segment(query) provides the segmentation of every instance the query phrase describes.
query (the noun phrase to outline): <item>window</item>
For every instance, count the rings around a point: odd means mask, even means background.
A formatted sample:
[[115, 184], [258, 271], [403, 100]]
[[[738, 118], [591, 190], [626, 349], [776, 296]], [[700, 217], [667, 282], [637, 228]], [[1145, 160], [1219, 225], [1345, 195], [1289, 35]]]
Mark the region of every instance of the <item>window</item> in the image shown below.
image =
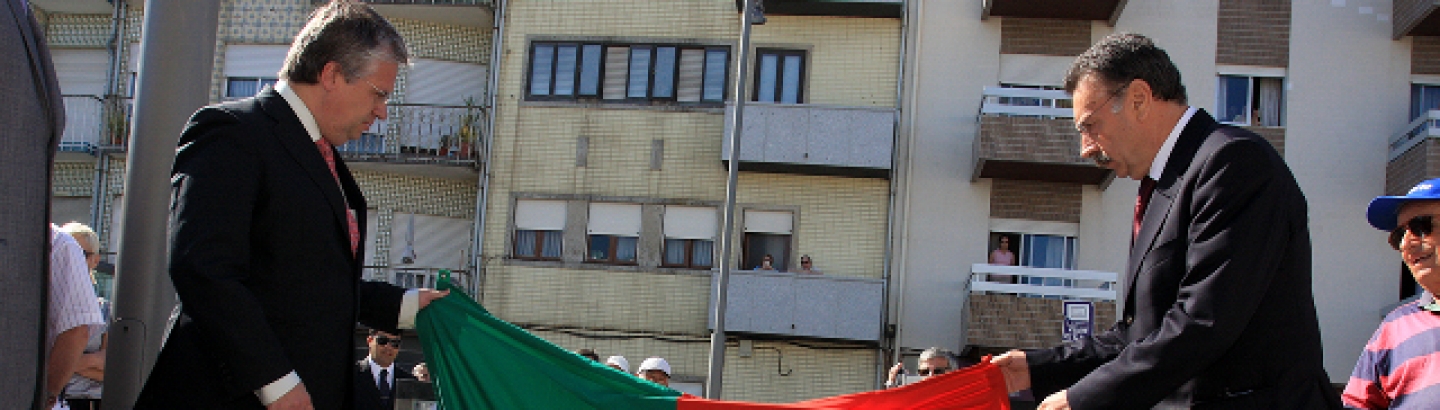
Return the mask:
[[527, 98], [533, 100], [561, 100], [594, 99], [619, 102], [674, 101], [685, 103], [723, 103], [729, 48], [648, 44], [621, 44], [534, 42], [531, 49]]
[[793, 216], [791, 212], [777, 211], [759, 211], [747, 210], [744, 214], [744, 239], [741, 269], [758, 270], [762, 268], [762, 261], [767, 255], [772, 258], [772, 269], [779, 271], [787, 270], [793, 224]]
[[663, 221], [665, 239], [662, 265], [668, 267], [711, 268], [714, 258], [713, 253], [717, 227], [717, 209], [710, 207], [666, 206]]
[[234, 99], [250, 97], [258, 94], [266, 86], [272, 85], [277, 82], [277, 78], [269, 77], [228, 77], [225, 96], [226, 99]]
[[1218, 119], [1222, 122], [1235, 125], [1263, 126], [1278, 127], [1284, 126], [1284, 102], [1283, 77], [1263, 77], [1232, 75], [1220, 75], [1217, 89]]
[[[1063, 99], [1053, 99], [1033, 97], [998, 97], [998, 103], [1003, 105], [1054, 108], [1073, 108], [1073, 101], [1067, 98]], [[1001, 88], [1028, 90], [1036, 90], [1059, 91], [1063, 90], [1063, 87], [1047, 86], [1041, 86], [1000, 83]]]
[[586, 257], [587, 262], [618, 264], [635, 264], [637, 244], [641, 228], [641, 206], [637, 204], [591, 203], [589, 210], [589, 219], [587, 231], [588, 251]]
[[758, 49], [756, 59], [755, 86], [752, 101], [795, 104], [803, 103], [804, 51], [790, 50]]
[[566, 216], [566, 205], [565, 201], [547, 200], [516, 200], [515, 216], [514, 259], [560, 260], [564, 227]]
[[1420, 118], [1430, 111], [1440, 109], [1440, 86], [1423, 84], [1412, 84], [1410, 116], [1412, 120]]

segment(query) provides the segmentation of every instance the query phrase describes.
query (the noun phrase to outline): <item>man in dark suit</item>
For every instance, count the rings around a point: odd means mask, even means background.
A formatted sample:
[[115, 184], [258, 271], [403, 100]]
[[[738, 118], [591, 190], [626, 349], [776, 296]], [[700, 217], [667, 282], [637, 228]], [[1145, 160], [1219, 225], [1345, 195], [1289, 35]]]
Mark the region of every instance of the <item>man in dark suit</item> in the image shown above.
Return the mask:
[[1165, 52], [1143, 36], [1119, 32], [1106, 38], [1078, 57], [1065, 78], [1066, 91], [1072, 94], [1083, 155], [1123, 177], [1142, 179], [1128, 269], [1124, 275], [1123, 310], [1116, 325], [1104, 333], [1056, 348], [1010, 352], [993, 360], [1003, 368], [1011, 391], [1034, 389], [1043, 409], [1143, 409], [1147, 408], [1306, 409], [1339, 408], [1338, 396], [1322, 366], [1321, 338], [1311, 290], [1311, 263], [1306, 201], [1287, 165], [1266, 140], [1244, 129], [1221, 125], [1202, 110], [1188, 106], [1180, 74]]
[[367, 338], [368, 356], [356, 363], [355, 392], [356, 401], [355, 406], [357, 410], [380, 409], [391, 410], [395, 409], [395, 395], [397, 380], [415, 380], [413, 375], [396, 364], [395, 360], [401, 347], [401, 337], [397, 334], [391, 333], [376, 329], [371, 329]]
[[317, 8], [294, 41], [280, 74], [281, 82], [248, 99], [200, 109], [183, 130], [172, 174], [171, 279], [184, 307], [136, 404], [136, 408], [273, 409], [336, 409], [353, 407], [353, 336], [357, 320], [373, 328], [393, 330], [411, 325], [418, 310], [445, 293], [361, 280], [365, 197], [334, 148], [356, 138], [376, 119], [386, 117], [386, 101], [399, 67], [409, 59], [403, 40], [386, 20], [366, 5], [337, 1]]

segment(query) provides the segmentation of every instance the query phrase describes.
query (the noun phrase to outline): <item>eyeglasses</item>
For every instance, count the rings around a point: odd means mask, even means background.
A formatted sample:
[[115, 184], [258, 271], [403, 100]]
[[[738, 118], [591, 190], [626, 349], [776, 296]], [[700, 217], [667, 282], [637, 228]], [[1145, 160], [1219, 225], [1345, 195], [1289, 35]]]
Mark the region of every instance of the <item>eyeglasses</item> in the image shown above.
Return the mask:
[[1129, 83], [1112, 91], [1104, 101], [1088, 112], [1078, 118], [1078, 120], [1075, 125], [1075, 129], [1080, 133], [1086, 135], [1090, 134], [1091, 128], [1093, 124], [1089, 124], [1089, 118], [1097, 111], [1106, 105], [1117, 96], [1122, 94], [1128, 87]]
[[365, 83], [369, 85], [374, 91], [377, 97], [379, 97], [382, 101], [386, 101], [390, 98], [390, 93], [382, 90], [367, 79], [362, 79]]
[[92, 256], [97, 255], [97, 252], [94, 252], [82, 249], [83, 255], [87, 258]]
[[812, 261], [806, 260], [802, 260], [801, 263], [804, 264], [811, 264]]
[[951, 369], [948, 367], [940, 367], [936, 368], [927, 368], [918, 369], [917, 373], [922, 376], [928, 376], [939, 375], [947, 373]]
[[391, 338], [384, 336], [377, 336], [375, 339], [376, 344], [382, 346], [388, 344], [396, 348], [401, 347], [401, 338]]
[[1394, 250], [1399, 250], [1401, 241], [1402, 241], [1407, 231], [1422, 239], [1429, 236], [1434, 231], [1433, 219], [1434, 217], [1430, 215], [1417, 216], [1396, 227], [1390, 234], [1388, 242]]

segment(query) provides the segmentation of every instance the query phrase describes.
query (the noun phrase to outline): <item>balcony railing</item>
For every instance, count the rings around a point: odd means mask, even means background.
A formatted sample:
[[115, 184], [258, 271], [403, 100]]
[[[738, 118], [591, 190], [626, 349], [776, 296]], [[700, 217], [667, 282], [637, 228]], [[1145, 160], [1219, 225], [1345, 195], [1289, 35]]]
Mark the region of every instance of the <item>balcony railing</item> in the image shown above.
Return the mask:
[[[878, 279], [825, 275], [808, 275], [766, 271], [737, 271], [731, 273], [727, 294], [726, 331], [761, 334], [875, 342], [880, 339], [884, 282]], [[714, 329], [713, 316], [708, 326]], [[715, 304], [713, 299], [710, 304], [712, 311]]]
[[[66, 117], [66, 124], [58, 150], [62, 152], [78, 152], [94, 154], [106, 149], [124, 149], [131, 109], [132, 98], [113, 98], [108, 104], [103, 97], [94, 95], [63, 95]], [[113, 110], [106, 110], [107, 105], [115, 105]]]
[[1393, 161], [1402, 154], [1421, 142], [1426, 138], [1440, 137], [1440, 110], [1432, 110], [1425, 113], [1407, 125], [1405, 129], [1390, 138], [1389, 143], [1389, 160]]
[[[1118, 275], [1112, 272], [1042, 268], [981, 264], [973, 264], [970, 288], [972, 292], [1012, 294], [1019, 296], [1072, 299], [1115, 300], [1116, 294], [1115, 288]], [[1018, 283], [991, 281], [989, 275], [1003, 275], [1007, 277], [1019, 278]]]
[[[440, 276], [440, 268], [412, 268], [404, 267], [394, 268], [382, 266], [366, 266], [364, 277], [369, 280], [383, 281], [404, 288], [434, 288]], [[466, 291], [469, 295], [475, 295], [477, 290], [473, 287], [477, 283], [469, 271], [450, 268], [452, 284]]]
[[480, 134], [486, 119], [486, 111], [480, 107], [407, 104], [393, 104], [388, 107], [388, 119], [376, 121], [360, 138], [338, 147], [342, 155], [348, 160], [386, 162], [423, 163], [478, 166], [484, 138]]
[[1107, 169], [1096, 167], [1093, 162], [1079, 155], [1080, 135], [1074, 129], [1071, 97], [1062, 91], [1003, 87], [984, 87], [979, 114], [979, 126], [973, 149], [975, 171], [973, 179], [986, 178], [1088, 184], [1099, 185], [1103, 188], [1114, 174]]
[[[828, 106], [801, 104], [748, 103], [744, 107], [744, 121], [739, 154], [741, 170], [753, 171], [885, 178], [890, 175], [896, 111], [892, 108]], [[722, 144], [721, 160], [725, 160], [729, 142], [727, 138], [721, 138]], [[734, 104], [726, 107], [727, 118], [734, 115]], [[726, 133], [731, 124], [726, 121]]]

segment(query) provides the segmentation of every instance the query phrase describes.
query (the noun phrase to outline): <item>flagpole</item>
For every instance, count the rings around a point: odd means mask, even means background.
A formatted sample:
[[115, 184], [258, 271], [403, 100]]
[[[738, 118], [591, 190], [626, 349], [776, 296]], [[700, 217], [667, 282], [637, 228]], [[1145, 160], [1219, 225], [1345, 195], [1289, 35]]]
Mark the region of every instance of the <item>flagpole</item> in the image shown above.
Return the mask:
[[[733, 83], [734, 107], [733, 115], [726, 119], [728, 123], [728, 148], [725, 154], [727, 160], [728, 174], [722, 235], [720, 239], [721, 254], [718, 276], [714, 283], [713, 294], [714, 306], [710, 347], [708, 372], [705, 394], [708, 399], [721, 399], [725, 353], [725, 315], [729, 275], [734, 263], [732, 257], [738, 173], [738, 157], [744, 105], [746, 98], [746, 80], [750, 45], [751, 25], [765, 22], [763, 16], [751, 15], [759, 12], [754, 6], [754, 0], [743, 0], [741, 14], [741, 37], [738, 45], [739, 51], [735, 64], [735, 79]], [[758, 23], [751, 20], [758, 16]]]

